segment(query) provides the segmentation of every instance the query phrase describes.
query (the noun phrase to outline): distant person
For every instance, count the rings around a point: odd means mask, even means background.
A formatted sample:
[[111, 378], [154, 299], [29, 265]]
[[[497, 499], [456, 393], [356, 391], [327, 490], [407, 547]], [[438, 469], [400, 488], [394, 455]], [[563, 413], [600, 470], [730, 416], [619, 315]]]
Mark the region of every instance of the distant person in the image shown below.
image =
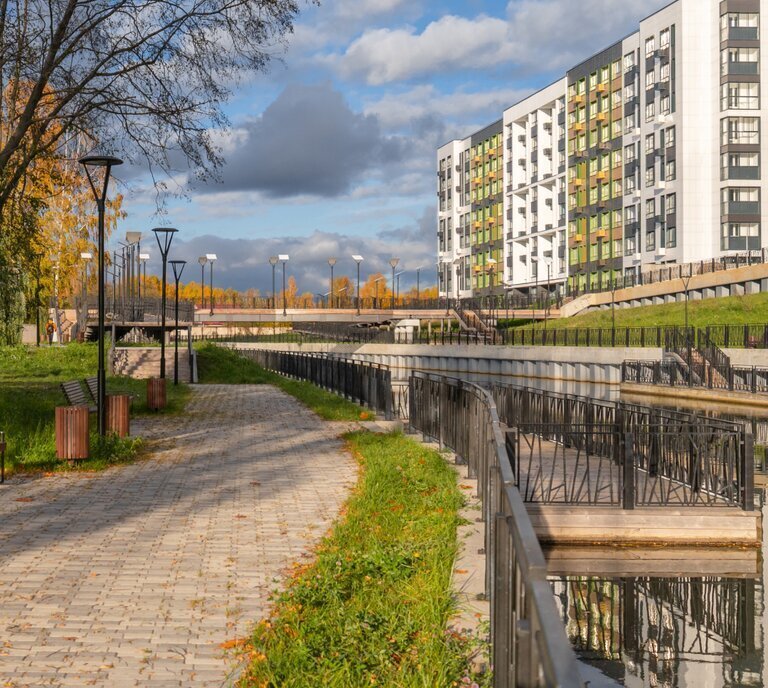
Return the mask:
[[53, 322], [50, 318], [46, 324], [46, 331], [48, 339], [49, 345], [53, 343], [53, 338], [55, 327]]

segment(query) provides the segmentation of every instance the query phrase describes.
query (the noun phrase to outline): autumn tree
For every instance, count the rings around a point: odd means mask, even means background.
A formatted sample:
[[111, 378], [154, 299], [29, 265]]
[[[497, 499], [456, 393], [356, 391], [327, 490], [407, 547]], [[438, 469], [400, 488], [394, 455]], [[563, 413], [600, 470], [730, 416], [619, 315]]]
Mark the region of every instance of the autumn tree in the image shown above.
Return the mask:
[[138, 0], [4, 0], [0, 5], [0, 92], [9, 82], [27, 83], [31, 86], [0, 102], [0, 117], [10, 125], [0, 139], [0, 214], [36, 159], [63, 150], [73, 138], [86, 133], [99, 143], [101, 150], [146, 163], [152, 171], [170, 174], [182, 160], [200, 177], [210, 177], [222, 162], [212, 133], [228, 125], [222, 107], [238, 83], [251, 73], [266, 71], [278, 45], [285, 43], [299, 9], [297, 0]]

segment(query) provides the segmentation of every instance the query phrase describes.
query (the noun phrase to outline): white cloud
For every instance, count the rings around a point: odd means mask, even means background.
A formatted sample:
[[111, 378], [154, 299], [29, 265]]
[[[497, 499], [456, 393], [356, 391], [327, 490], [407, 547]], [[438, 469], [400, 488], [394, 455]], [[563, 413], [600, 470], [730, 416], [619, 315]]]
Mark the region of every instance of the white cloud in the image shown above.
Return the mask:
[[413, 27], [369, 29], [349, 45], [344, 54], [329, 56], [328, 61], [335, 65], [342, 76], [361, 78], [372, 86], [439, 73], [461, 70], [473, 70], [512, 64], [537, 72], [563, 68], [583, 58], [634, 28], [643, 16], [667, 4], [669, 0], [636, 0], [623, 11], [617, 9], [615, 0], [514, 0], [508, 4], [506, 19], [482, 15], [472, 18], [446, 15], [430, 23], [420, 33]]

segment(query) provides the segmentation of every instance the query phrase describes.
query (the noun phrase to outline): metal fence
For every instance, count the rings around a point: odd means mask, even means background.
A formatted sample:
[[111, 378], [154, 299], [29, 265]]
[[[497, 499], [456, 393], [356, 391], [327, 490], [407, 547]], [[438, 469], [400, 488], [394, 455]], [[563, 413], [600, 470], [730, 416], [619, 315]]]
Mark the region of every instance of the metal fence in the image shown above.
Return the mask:
[[[124, 298], [118, 295], [114, 299], [109, 293], [105, 299], [105, 318], [111, 322], [137, 322], [160, 323], [162, 314], [162, 301], [160, 297]], [[192, 301], [183, 300], [179, 302], [179, 321], [186, 323], [194, 321], [195, 307]], [[90, 322], [98, 318], [98, 303], [90, 296], [87, 301], [87, 318]], [[166, 320], [171, 323], [175, 317], [175, 306], [174, 299], [169, 295], [166, 300]], [[77, 299], [76, 306], [78, 310], [82, 309], [83, 300]]]
[[391, 377], [390, 370], [383, 366], [316, 354], [245, 349], [236, 349], [240, 354], [267, 369], [291, 377], [310, 382], [324, 389], [340, 394], [346, 398], [366, 406], [377, 413], [382, 413], [387, 421], [393, 418], [393, 407]]
[[675, 360], [653, 361], [624, 361], [622, 365], [622, 382], [628, 383], [677, 387], [702, 387], [713, 390], [732, 391], [741, 391], [753, 393], [768, 393], [768, 369], [760, 367], [731, 366], [723, 373], [713, 366], [701, 361], [691, 361], [690, 366]]
[[524, 503], [514, 484], [514, 476], [506, 450], [494, 402], [487, 391], [476, 385], [456, 379], [415, 373], [409, 378], [409, 423], [411, 430], [452, 449], [459, 460], [468, 463], [469, 476], [477, 478], [485, 526], [486, 588], [491, 604], [491, 636], [495, 687], [499, 688], [551, 686], [570, 687], [582, 686], [576, 661], [561, 624], [547, 579], [546, 563]]
[[628, 509], [646, 506], [728, 506], [750, 511], [754, 509], [754, 439], [741, 422], [705, 417], [696, 414], [632, 404], [594, 401], [590, 398], [510, 385], [494, 384], [492, 390], [500, 418], [511, 430], [507, 436], [508, 453], [515, 466], [516, 479], [524, 498], [530, 501], [618, 506]]

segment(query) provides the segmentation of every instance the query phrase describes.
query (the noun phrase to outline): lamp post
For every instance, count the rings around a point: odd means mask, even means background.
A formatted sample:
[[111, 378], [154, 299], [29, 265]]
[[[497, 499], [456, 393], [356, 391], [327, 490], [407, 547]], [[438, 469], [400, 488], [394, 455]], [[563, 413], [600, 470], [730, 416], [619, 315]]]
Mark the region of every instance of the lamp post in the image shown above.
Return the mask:
[[198, 262], [201, 267], [201, 303], [200, 307], [201, 311], [205, 308], [205, 292], [204, 288], [205, 278], [205, 266], [207, 263], [207, 257], [204, 255], [198, 258]]
[[692, 267], [689, 263], [688, 275], [685, 277], [681, 277], [683, 284], [685, 292], [685, 327], [686, 337], [687, 337], [689, 322], [688, 304], [689, 300], [689, 284], [692, 278]]
[[140, 270], [139, 277], [140, 284], [142, 280], [141, 268], [143, 265], [143, 282], [144, 298], [147, 299], [146, 292], [146, 263], [150, 258], [150, 254], [146, 253], [139, 253]]
[[93, 258], [92, 252], [81, 252], [80, 257], [83, 261], [83, 271], [81, 293], [82, 306], [81, 325], [82, 331], [84, 336], [87, 321], [88, 308], [87, 297], [88, 264]]
[[546, 331], [547, 327], [548, 316], [550, 301], [550, 292], [551, 270], [552, 258], [548, 256], [544, 257], [544, 262], [547, 268], [547, 286], [545, 306], [545, 315], [544, 328]]
[[612, 346], [615, 346], [615, 334], [616, 330], [615, 319], [615, 301], [616, 281], [615, 276], [612, 276], [611, 289], [611, 308], [612, 330]]
[[399, 262], [399, 258], [394, 257], [389, 261], [392, 271], [392, 279], [391, 283], [392, 295], [392, 308], [394, 311], [395, 305], [395, 269]]
[[365, 259], [360, 255], [356, 254], [351, 256], [356, 263], [357, 271], [357, 290], [356, 294], [357, 308], [357, 315], [360, 315], [361, 311], [360, 296], [360, 264]]
[[422, 265], [416, 268], [416, 288], [417, 294], [416, 293], [417, 308], [420, 304], [420, 270], [422, 269]]
[[106, 435], [106, 380], [104, 336], [105, 289], [104, 258], [105, 220], [105, 205], [109, 181], [112, 167], [122, 164], [122, 160], [118, 158], [109, 156], [85, 156], [78, 161], [84, 166], [86, 174], [97, 204], [98, 214], [98, 241], [97, 245], [98, 265], [98, 340], [97, 403], [98, 431], [101, 438]]
[[331, 297], [330, 296], [329, 306], [330, 308], [334, 307], [334, 292], [333, 279], [334, 267], [337, 261], [336, 257], [330, 257], [327, 262], [330, 268], [330, 280], [329, 284]]
[[341, 308], [341, 304], [342, 294], [347, 291], [348, 287], [345, 285], [338, 290], [337, 295], [337, 303], [339, 308]]
[[31, 255], [36, 261], [36, 279], [35, 298], [36, 320], [36, 346], [40, 347], [40, 274], [41, 268], [40, 263], [43, 253], [37, 252]]
[[405, 273], [403, 272], [405, 271], [401, 271], [395, 274], [396, 281], [396, 302], [400, 302], [400, 276]]
[[187, 261], [182, 260], [172, 260], [170, 262], [173, 271], [175, 283], [175, 304], [174, 308], [175, 316], [174, 345], [174, 385], [178, 385], [178, 370], [179, 366], [178, 355], [178, 325], [179, 303], [179, 288], [180, 280]]
[[[535, 304], [538, 305], [538, 262], [539, 260], [537, 255], [531, 256], [531, 261], [534, 274], [535, 286], [534, 288]], [[532, 311], [535, 309], [532, 303]]]
[[138, 257], [140, 254], [140, 241], [143, 233], [136, 231], [128, 231], [126, 234], [126, 240], [130, 248], [130, 283], [132, 320], [136, 321], [136, 305], [137, 295], [139, 303], [141, 298], [140, 291], [140, 280], [137, 281], [135, 273], [138, 262]]
[[382, 277], [376, 278], [374, 281], [375, 290], [374, 305], [374, 309], [378, 309], [379, 307], [378, 290], [378, 283], [384, 279], [383, 275]]
[[178, 230], [174, 228], [155, 228], [151, 231], [155, 234], [162, 258], [161, 308], [161, 349], [160, 372], [160, 378], [165, 380], [165, 347], [166, 315], [167, 259], [173, 237]]
[[276, 308], [275, 285], [275, 269], [276, 265], [279, 261], [279, 258], [276, 256], [272, 256], [268, 259], [272, 269], [272, 309], [275, 310]]
[[[282, 280], [283, 302], [283, 316], [287, 315], [286, 304], [286, 300], [287, 294], [286, 294], [285, 271], [285, 266], [289, 259], [289, 254], [279, 254], [278, 259], [282, 265]], [[333, 300], [333, 295], [331, 297]]]
[[209, 315], [212, 316], [214, 315], [214, 303], [213, 280], [213, 264], [217, 259], [217, 254], [210, 253], [205, 256], [210, 267], [209, 278], [209, 291], [210, 311]]

